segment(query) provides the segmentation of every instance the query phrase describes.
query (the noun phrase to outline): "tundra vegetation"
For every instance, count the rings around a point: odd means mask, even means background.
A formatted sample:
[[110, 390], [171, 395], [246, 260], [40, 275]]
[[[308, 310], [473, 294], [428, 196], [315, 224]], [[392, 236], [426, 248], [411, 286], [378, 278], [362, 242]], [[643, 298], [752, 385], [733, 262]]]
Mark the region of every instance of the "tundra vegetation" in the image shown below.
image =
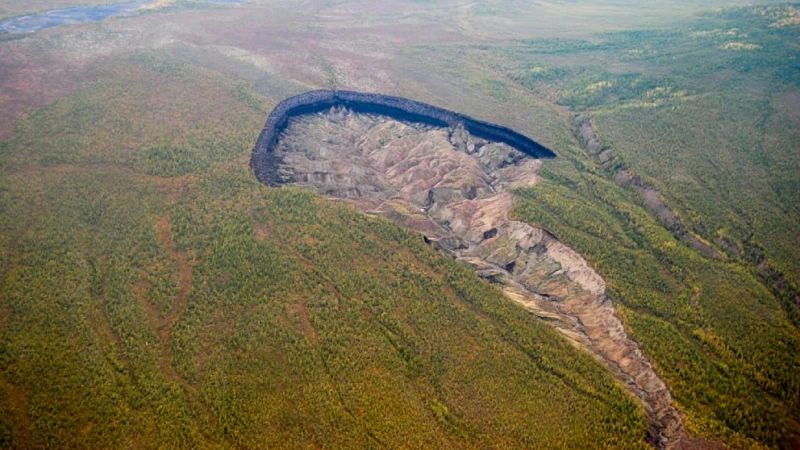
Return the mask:
[[[796, 448], [800, 440], [800, 337], [797, 296], [800, 273], [798, 6], [778, 4], [720, 8], [693, 15], [691, 3], [615, 2], [604, 13], [591, 2], [514, 2], [395, 2], [365, 12], [359, 2], [254, 2], [234, 8], [193, 8], [183, 2], [133, 18], [63, 27], [29, 35], [0, 37], [0, 431], [3, 448], [80, 447], [571, 447], [644, 448], [647, 425], [641, 408], [598, 363], [459, 264], [426, 246], [419, 235], [300, 190], [262, 186], [247, 167], [250, 153], [269, 111], [282, 99], [313, 88], [339, 88], [401, 95], [512, 128], [552, 148], [558, 156], [544, 163], [539, 185], [517, 191], [516, 217], [545, 228], [583, 254], [604, 277], [623, 322], [668, 385], [691, 434], [735, 448]], [[651, 213], [639, 192], [618, 181], [625, 172], [653, 189], [687, 231], [716, 251], [717, 258], [702, 255]], [[573, 117], [586, 116], [602, 147], [588, 151]], [[0, 2], [2, 14], [13, 15], [23, 2]], [[620, 3], [637, 14], [616, 16]]]
[[[2, 318], [2, 441], [4, 447], [280, 447], [370, 447], [403, 443], [413, 448], [580, 446], [587, 441], [610, 447], [645, 448], [646, 423], [640, 406], [587, 354], [581, 353], [529, 313], [508, 302], [497, 289], [477, 279], [471, 270], [426, 246], [420, 235], [298, 190], [266, 188], [255, 179], [247, 162], [267, 111], [243, 101], [233, 85], [162, 54], [149, 54], [111, 63], [91, 88], [44, 108], [21, 123], [3, 151], [2, 211], [3, 261]], [[145, 97], [171, 99], [154, 111]], [[178, 122], [164, 122], [164, 117], [191, 115]], [[208, 82], [202, 96], [190, 92]]]
[[[565, 144], [559, 163], [545, 166], [541, 185], [519, 191], [518, 217], [545, 227], [585, 255], [609, 283], [609, 290], [631, 332], [665, 378], [692, 431], [740, 447], [762, 444], [786, 448], [797, 444], [800, 387], [798, 350], [800, 258], [800, 207], [797, 105], [788, 105], [798, 90], [798, 27], [786, 25], [797, 12], [792, 6], [733, 9], [709, 16], [702, 28], [689, 31], [625, 32], [606, 35], [601, 43], [571, 40], [533, 40], [506, 54], [520, 64], [508, 73], [509, 79], [554, 101], [588, 115], [602, 146], [589, 155]], [[654, 215], [642, 213], [643, 197], [616, 182], [621, 171], [634, 174], [653, 187], [690, 234], [717, 249], [719, 258], [703, 256], [676, 238]], [[580, 65], [553, 64], [553, 55], [580, 57], [598, 54], [624, 67], [631, 63], [646, 67], [646, 71], [612, 70]]]

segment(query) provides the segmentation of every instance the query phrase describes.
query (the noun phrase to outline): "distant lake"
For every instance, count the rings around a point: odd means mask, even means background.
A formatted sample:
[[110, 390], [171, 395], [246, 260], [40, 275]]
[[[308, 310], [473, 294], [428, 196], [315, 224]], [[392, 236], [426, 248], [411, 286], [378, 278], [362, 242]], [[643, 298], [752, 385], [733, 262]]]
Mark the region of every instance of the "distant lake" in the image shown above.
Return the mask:
[[[132, 16], [138, 14], [140, 7], [156, 2], [153, 0], [136, 1], [106, 5], [84, 6], [52, 10], [34, 14], [22, 16], [0, 21], [0, 33], [15, 33], [32, 32], [55, 27], [66, 24], [100, 21], [112, 16]], [[224, 4], [232, 4], [241, 3], [241, 0], [204, 0], [205, 3]]]

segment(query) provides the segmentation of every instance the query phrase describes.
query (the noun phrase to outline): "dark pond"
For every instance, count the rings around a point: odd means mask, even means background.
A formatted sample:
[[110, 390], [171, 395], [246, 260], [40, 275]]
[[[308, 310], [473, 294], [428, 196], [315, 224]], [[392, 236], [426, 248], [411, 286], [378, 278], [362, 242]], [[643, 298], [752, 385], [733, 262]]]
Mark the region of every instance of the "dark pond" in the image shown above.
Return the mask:
[[[152, 0], [142, 0], [106, 5], [84, 6], [52, 10], [40, 13], [12, 18], [0, 22], [0, 33], [11, 33], [32, 32], [44, 29], [51, 28], [66, 24], [99, 21], [112, 16], [130, 16], [138, 14], [140, 7], [156, 2]], [[232, 4], [241, 3], [241, 0], [204, 0], [205, 3], [222, 4]]]

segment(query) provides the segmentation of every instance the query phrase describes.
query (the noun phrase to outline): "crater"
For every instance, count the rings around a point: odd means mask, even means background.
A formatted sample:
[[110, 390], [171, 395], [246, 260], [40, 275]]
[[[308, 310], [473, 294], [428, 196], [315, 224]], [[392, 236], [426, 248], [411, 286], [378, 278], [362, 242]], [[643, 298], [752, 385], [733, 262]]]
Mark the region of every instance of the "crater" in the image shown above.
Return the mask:
[[[348, 91], [317, 90], [304, 93], [281, 101], [271, 113], [256, 143], [250, 162], [257, 178], [263, 183], [271, 185], [280, 184], [281, 180], [276, 172], [279, 161], [275, 158], [274, 150], [281, 132], [287, 127], [290, 118], [319, 112], [338, 107], [361, 113], [376, 114], [409, 123], [449, 129], [456, 139], [468, 133], [482, 139], [506, 144], [529, 156], [540, 158], [551, 158], [555, 156], [552, 151], [535, 141], [508, 128], [474, 119], [458, 113], [413, 100], [379, 94]], [[468, 150], [473, 151], [477, 149], [476, 144], [462, 143]]]
[[460, 120], [436, 122], [438, 116], [424, 120], [404, 114], [386, 116], [383, 109], [354, 108], [345, 103], [324, 101], [312, 108], [300, 107], [301, 113], [271, 115], [250, 162], [260, 181], [272, 185], [289, 184], [306, 188], [336, 200], [350, 203], [368, 214], [383, 216], [423, 233], [425, 242], [472, 266], [479, 276], [499, 286], [508, 297], [563, 334], [571, 343], [595, 356], [643, 405], [651, 424], [651, 441], [660, 448], [676, 448], [685, 438], [681, 417], [671, 404], [671, 394], [633, 340], [629, 338], [606, 291], [606, 283], [580, 254], [558, 241], [549, 231], [509, 218], [513, 203], [512, 189], [537, 184], [542, 155], [552, 157], [552, 153], [539, 153], [538, 147], [517, 147], [518, 141], [472, 132], [461, 116]]

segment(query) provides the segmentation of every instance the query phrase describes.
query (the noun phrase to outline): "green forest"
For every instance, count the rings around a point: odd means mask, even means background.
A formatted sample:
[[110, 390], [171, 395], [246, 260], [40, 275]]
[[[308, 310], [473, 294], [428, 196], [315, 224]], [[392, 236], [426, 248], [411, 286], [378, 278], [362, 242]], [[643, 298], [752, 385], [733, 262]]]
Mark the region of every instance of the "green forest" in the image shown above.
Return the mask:
[[[497, 29], [475, 27], [445, 43], [392, 39], [393, 48], [347, 73], [337, 61], [352, 40], [325, 54], [297, 50], [330, 30], [316, 23], [284, 35], [263, 31], [262, 19], [295, 23], [290, 7], [271, 8], [242, 6], [246, 19], [214, 22], [221, 34], [192, 28], [203, 14], [223, 14], [223, 8], [176, 8], [69, 30], [82, 45], [100, 47], [96, 59], [69, 52], [86, 70], [72, 91], [58, 91], [16, 117], [13, 129], [0, 143], [0, 448], [651, 448], [644, 408], [602, 364], [450, 256], [427, 245], [420, 234], [297, 188], [259, 185], [248, 166], [250, 152], [271, 108], [285, 97], [312, 88], [376, 89], [385, 75], [395, 93], [516, 129], [555, 150], [557, 157], [543, 162], [537, 185], [515, 190], [514, 218], [545, 229], [582, 254], [605, 280], [619, 316], [669, 389], [691, 435], [731, 448], [796, 448], [800, 443], [800, 134], [800, 36], [797, 4], [777, 4], [709, 10], [673, 27], [618, 29], [581, 37], [492, 38]], [[0, 53], [17, 46], [35, 50], [19, 66], [69, 48], [55, 31], [41, 35], [0, 37]], [[681, 226], [663, 224], [632, 185], [619, 181], [623, 172], [655, 191]], [[134, 34], [136, 26], [190, 16], [166, 40], [139, 45], [156, 26]], [[587, 117], [602, 148], [588, 151], [575, 116]], [[390, 25], [418, 20], [433, 2], [411, 2], [423, 12], [380, 18]], [[491, 1], [474, 9], [494, 20], [506, 12], [503, 3]], [[17, 92], [3, 84], [0, 117], [15, 106]], [[113, 42], [127, 38], [124, 51], [90, 41], [93, 32]], [[687, 234], [713, 249], [716, 257], [705, 255], [686, 243]], [[254, 44], [225, 26], [247, 30], [259, 38]], [[76, 64], [52, 76], [79, 76]], [[311, 67], [318, 78], [302, 78], [299, 67]], [[367, 18], [355, 28], [377, 33]], [[328, 1], [313, 13], [342, 4]], [[379, 81], [358, 78], [371, 70]], [[290, 69], [274, 63], [293, 58]], [[229, 45], [211, 45], [222, 35]]]
[[[524, 49], [507, 53], [522, 63], [508, 78], [575, 111], [587, 112], [603, 148], [593, 154], [568, 141], [561, 149], [562, 160], [544, 167], [542, 184], [518, 191], [517, 217], [547, 229], [585, 255], [608, 282], [609, 291], [632, 334], [663, 375], [693, 432], [742, 448], [761, 444], [785, 448], [795, 446], [800, 432], [800, 306], [798, 302], [800, 214], [797, 147], [800, 135], [782, 100], [798, 87], [798, 28], [776, 26], [787, 7], [734, 9], [712, 16], [706, 27], [682, 32], [628, 32], [608, 35], [601, 43], [565, 40], [524, 42]], [[641, 195], [615, 181], [621, 169], [630, 172], [654, 188], [692, 235], [717, 249], [720, 258], [710, 258], [690, 248], [645, 208]], [[577, 65], [554, 67], [535, 63], [558, 53], [578, 60], [588, 53], [600, 53], [623, 66], [633, 61], [645, 65], [647, 71], [618, 73]], [[602, 161], [599, 152], [608, 149], [614, 160]]]
[[[5, 448], [224, 447], [384, 447], [433, 448], [582, 447], [587, 441], [606, 448], [645, 448], [646, 423], [642, 409], [592, 357], [575, 349], [533, 315], [507, 301], [498, 289], [476, 278], [471, 269], [428, 247], [419, 235], [299, 190], [261, 186], [248, 170], [247, 158], [265, 111], [241, 101], [219, 78], [201, 99], [181, 91], [206, 75], [162, 54], [146, 54], [110, 67], [91, 89], [42, 109], [20, 125], [14, 138], [3, 146], [0, 192], [2, 267], [0, 365], [0, 441]], [[210, 117], [193, 122], [184, 139], [168, 141], [170, 110], [146, 111], [147, 103], [134, 100], [145, 94], [176, 99], [168, 107], [202, 116], [205, 102], [224, 106], [229, 128]], [[122, 125], [132, 110], [146, 119], [123, 129], [120, 146], [103, 133], [113, 123]], [[135, 77], [126, 74], [131, 64], [138, 67]]]

